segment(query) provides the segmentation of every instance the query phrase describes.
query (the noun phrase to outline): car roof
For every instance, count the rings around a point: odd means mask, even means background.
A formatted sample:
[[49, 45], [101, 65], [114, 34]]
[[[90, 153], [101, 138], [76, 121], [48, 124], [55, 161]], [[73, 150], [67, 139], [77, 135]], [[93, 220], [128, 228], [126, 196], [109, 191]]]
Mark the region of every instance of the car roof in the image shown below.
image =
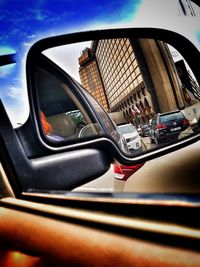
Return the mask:
[[163, 116], [177, 113], [183, 113], [179, 110], [175, 110], [175, 111], [166, 112], [164, 113], [160, 113], [159, 116]]
[[119, 125], [118, 127], [123, 127], [130, 126], [135, 127], [130, 123], [128, 124]]

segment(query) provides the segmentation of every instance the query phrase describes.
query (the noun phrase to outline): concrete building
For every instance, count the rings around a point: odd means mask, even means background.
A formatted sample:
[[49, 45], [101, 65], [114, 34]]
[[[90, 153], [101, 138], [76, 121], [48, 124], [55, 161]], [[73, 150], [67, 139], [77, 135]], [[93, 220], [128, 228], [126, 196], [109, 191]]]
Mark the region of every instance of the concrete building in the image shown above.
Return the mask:
[[[132, 122], [136, 125], [146, 123], [152, 118], [155, 113], [169, 111], [184, 107], [185, 103], [179, 77], [172, 59], [168, 46], [162, 42], [148, 39], [132, 39], [125, 38], [121, 39], [107, 39], [93, 42], [92, 47], [84, 50], [79, 60], [80, 68], [79, 72], [82, 84], [103, 106], [107, 103], [107, 110], [110, 112], [119, 112], [123, 114], [127, 122]], [[94, 82], [93, 78], [94, 74], [88, 69], [95, 65], [95, 75], [98, 79], [99, 83]]]
[[87, 90], [90, 94], [94, 96], [107, 112], [109, 108], [109, 107], [106, 96], [105, 90], [101, 78], [96, 59], [95, 58], [91, 53], [91, 50], [87, 47], [82, 53], [81, 57], [78, 58], [80, 67], [79, 73], [81, 81], [81, 83]]

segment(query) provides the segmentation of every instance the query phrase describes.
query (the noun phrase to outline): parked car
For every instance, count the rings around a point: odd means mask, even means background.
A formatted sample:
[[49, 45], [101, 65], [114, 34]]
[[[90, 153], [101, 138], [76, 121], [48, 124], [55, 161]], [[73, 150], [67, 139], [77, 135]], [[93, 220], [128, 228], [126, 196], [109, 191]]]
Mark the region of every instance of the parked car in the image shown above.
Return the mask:
[[162, 144], [160, 143], [168, 142], [176, 140], [181, 132], [185, 130], [189, 127], [189, 121], [184, 115], [181, 111], [177, 110], [178, 111], [174, 111], [165, 113], [160, 113], [156, 114], [152, 120], [151, 125], [150, 135], [151, 143]]
[[134, 126], [130, 123], [128, 124], [126, 124], [118, 126], [118, 130], [125, 138], [127, 142], [129, 150], [132, 152], [136, 151], [140, 149], [141, 149], [141, 142], [140, 137], [137, 131]]
[[142, 137], [146, 137], [150, 135], [150, 125], [149, 124], [145, 124], [141, 126], [141, 135]]

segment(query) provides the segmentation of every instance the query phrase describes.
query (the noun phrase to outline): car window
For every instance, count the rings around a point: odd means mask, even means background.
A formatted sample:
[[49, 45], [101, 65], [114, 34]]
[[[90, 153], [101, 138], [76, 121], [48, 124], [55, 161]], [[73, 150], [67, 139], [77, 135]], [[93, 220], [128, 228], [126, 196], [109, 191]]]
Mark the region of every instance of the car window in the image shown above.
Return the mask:
[[120, 137], [120, 133], [115, 123], [110, 117], [108, 114], [103, 108], [100, 103], [81, 86], [77, 81], [73, 79], [76, 84], [82, 91], [86, 96], [92, 104], [95, 109], [96, 114], [100, 117], [100, 119], [102, 122], [102, 126], [104, 130], [104, 134], [108, 133], [113, 139], [116, 143], [118, 143], [124, 152], [126, 153], [128, 152], [128, 148], [126, 148], [126, 143], [122, 137]]
[[98, 115], [99, 115], [103, 122], [105, 127], [106, 127], [107, 131], [112, 135], [110, 136], [113, 136], [113, 132], [116, 131], [116, 128], [114, 124], [111, 120], [108, 115], [98, 102], [86, 91], [84, 91], [84, 92], [95, 108], [96, 111]]
[[181, 119], [185, 118], [184, 117], [184, 115], [180, 112], [178, 113], [164, 115], [160, 117], [160, 122], [164, 123], [163, 122], [171, 121], [175, 121]]
[[119, 127], [119, 131], [121, 134], [132, 133], [136, 131], [136, 130], [132, 125], [129, 125], [125, 126], [119, 126], [118, 129]]
[[154, 127], [156, 123], [157, 119], [157, 117], [153, 118], [151, 123], [152, 127]]
[[[40, 67], [38, 67], [35, 74], [36, 85], [35, 85], [38, 89], [38, 97], [40, 105], [40, 111], [41, 121], [44, 133], [47, 138], [51, 141], [62, 141], [80, 138], [82, 137], [100, 134], [100, 129], [97, 124], [94, 124], [82, 107], [77, 99], [73, 93], [69, 90], [68, 85], [64, 82], [58, 77]], [[87, 125], [87, 135], [85, 130], [83, 135], [82, 129], [86, 127]]]

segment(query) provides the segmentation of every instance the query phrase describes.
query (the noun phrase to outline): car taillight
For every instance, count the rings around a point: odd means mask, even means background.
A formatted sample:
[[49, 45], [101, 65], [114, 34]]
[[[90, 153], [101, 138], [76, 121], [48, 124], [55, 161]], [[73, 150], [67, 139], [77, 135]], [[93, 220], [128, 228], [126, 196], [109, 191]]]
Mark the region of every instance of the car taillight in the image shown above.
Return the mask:
[[183, 119], [182, 122], [183, 125], [189, 125], [189, 120], [187, 119]]
[[114, 177], [117, 179], [123, 180], [123, 179], [125, 175], [122, 171], [121, 166], [119, 165], [115, 165], [114, 163]]
[[114, 176], [116, 179], [125, 181], [138, 170], [145, 164], [143, 163], [139, 164], [138, 164], [131, 166], [120, 165], [114, 164]]
[[160, 125], [159, 123], [156, 127], [156, 129], [166, 129], [167, 128], [166, 124], [162, 123]]

